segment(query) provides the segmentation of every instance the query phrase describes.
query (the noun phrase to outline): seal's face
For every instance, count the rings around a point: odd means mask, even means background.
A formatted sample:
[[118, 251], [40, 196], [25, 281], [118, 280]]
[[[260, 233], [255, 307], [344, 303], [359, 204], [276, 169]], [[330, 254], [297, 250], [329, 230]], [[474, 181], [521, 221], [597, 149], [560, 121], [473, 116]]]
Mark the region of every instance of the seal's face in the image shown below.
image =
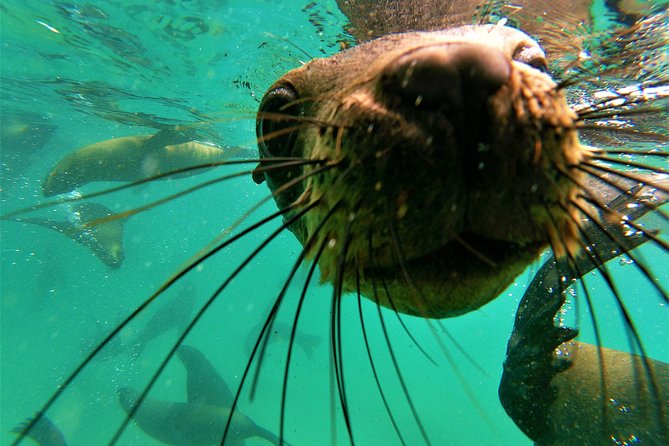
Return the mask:
[[290, 227], [313, 258], [324, 240], [327, 244], [318, 260], [323, 280], [335, 283], [340, 268], [344, 289], [355, 289], [357, 280], [363, 294], [397, 310], [426, 317], [446, 317], [468, 312], [496, 297], [549, 243], [557, 254], [576, 251], [576, 207], [578, 175], [569, 169], [587, 155], [578, 143], [574, 122], [576, 117], [546, 72], [546, 60], [540, 46], [523, 32], [501, 26], [475, 26], [437, 32], [390, 35], [325, 59], [315, 60], [281, 77], [264, 97], [257, 120], [261, 165], [269, 166], [273, 157], [299, 157], [324, 163], [255, 173], [256, 181], [266, 180], [280, 209], [292, 205], [288, 218], [315, 201], [316, 205]]

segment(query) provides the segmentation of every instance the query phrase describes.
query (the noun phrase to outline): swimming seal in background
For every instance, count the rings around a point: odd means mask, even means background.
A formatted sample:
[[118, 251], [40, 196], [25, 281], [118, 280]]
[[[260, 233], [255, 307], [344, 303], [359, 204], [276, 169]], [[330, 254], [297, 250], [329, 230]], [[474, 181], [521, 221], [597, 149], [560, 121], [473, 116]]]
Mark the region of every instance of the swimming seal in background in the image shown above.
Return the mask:
[[40, 217], [13, 217], [8, 220], [37, 225], [54, 230], [64, 235], [89, 249], [101, 262], [111, 269], [119, 269], [124, 259], [123, 238], [123, 226], [126, 219], [116, 219], [88, 227], [88, 223], [114, 215], [114, 212], [102, 205], [90, 202], [71, 204], [71, 209], [68, 213], [68, 219], [61, 221], [53, 220]]
[[[193, 141], [196, 135], [192, 127], [178, 126], [173, 129], [162, 130], [154, 135], [141, 135], [115, 138], [85, 146], [66, 156], [55, 166], [42, 183], [43, 194], [47, 197], [72, 191], [90, 182], [99, 181], [122, 181], [127, 182], [136, 181], [194, 166], [224, 161], [234, 155], [239, 148], [221, 148]], [[177, 175], [164, 177], [165, 179], [201, 173], [204, 169], [194, 169]]]
[[[166, 444], [181, 446], [204, 446], [220, 444], [222, 435], [227, 421], [230, 416], [230, 408], [233, 402], [233, 394], [212, 365], [198, 349], [181, 344], [177, 354], [187, 371], [187, 402], [183, 403], [161, 401], [156, 399], [146, 398], [133, 418], [139, 428], [150, 436]], [[247, 416], [236, 410], [233, 414], [232, 427], [225, 445], [243, 446], [245, 438], [260, 437], [275, 445], [280, 444], [279, 438], [269, 431], [257, 425]], [[124, 411], [130, 412], [140, 393], [128, 388], [120, 388], [118, 394], [120, 403]]]
[[[669, 364], [624, 352], [575, 341], [578, 331], [555, 324], [554, 319], [565, 301], [565, 289], [576, 278], [565, 263], [557, 264], [553, 258], [548, 260], [534, 277], [520, 303], [512, 335], [509, 340], [499, 394], [502, 405], [514, 421], [536, 444], [548, 446], [584, 444], [635, 444], [660, 445], [669, 443]], [[669, 194], [640, 184], [630, 184], [631, 189], [608, 203], [609, 208], [626, 211], [629, 220], [636, 220], [651, 209], [645, 205], [628, 208], [638, 195], [647, 204], [656, 207], [669, 201]], [[592, 241], [604, 256], [601, 260], [606, 261], [618, 254], [618, 246], [599, 228], [590, 222], [587, 229]], [[595, 268], [594, 262], [581, 256], [578, 266], [579, 275], [583, 276]], [[648, 237], [633, 237], [626, 240], [630, 244], [624, 248], [629, 250], [647, 241]], [[653, 178], [651, 183], [668, 185], [667, 178]], [[620, 228], [610, 224], [606, 231], [614, 235]], [[649, 368], [644, 367], [647, 360]]]
[[[229, 408], [233, 400], [232, 394], [213, 366], [200, 351], [192, 347], [181, 345], [177, 353], [187, 371], [187, 389], [188, 399], [187, 403], [166, 402], [154, 399], [147, 399], [133, 418], [141, 430], [164, 444], [179, 446], [206, 446], [219, 444], [223, 429], [230, 413]], [[256, 424], [248, 417], [236, 411], [233, 416], [234, 431], [229, 435], [226, 445], [235, 446], [244, 446], [244, 439], [259, 437], [275, 445], [281, 444], [277, 436]], [[48, 417], [42, 416], [26, 434], [41, 446], [68, 446], [63, 433]], [[126, 412], [130, 409], [138, 396], [137, 392], [129, 388], [121, 388], [118, 392], [119, 402]], [[24, 433], [25, 427], [33, 419], [29, 419], [11, 431], [19, 434]], [[290, 446], [285, 440], [283, 444]]]

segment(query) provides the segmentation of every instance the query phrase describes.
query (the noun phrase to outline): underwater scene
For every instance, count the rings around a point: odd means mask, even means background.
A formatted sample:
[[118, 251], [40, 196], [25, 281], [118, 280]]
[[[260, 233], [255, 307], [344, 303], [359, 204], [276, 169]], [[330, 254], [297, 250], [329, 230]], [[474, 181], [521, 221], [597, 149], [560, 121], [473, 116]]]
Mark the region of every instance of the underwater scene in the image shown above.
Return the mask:
[[[319, 127], [320, 137], [331, 136], [333, 154], [347, 149], [343, 129], [353, 129], [355, 118], [331, 131], [336, 113], [285, 118], [295, 104], [311, 103], [335, 94], [295, 99], [291, 87], [272, 85], [290, 71], [361, 44], [352, 8], [369, 2], [280, 0], [90, 1], [3, 0], [0, 4], [0, 245], [0, 444], [118, 445], [530, 445], [545, 432], [524, 419], [538, 417], [545, 397], [557, 427], [546, 444], [661, 445], [669, 436], [669, 247], [666, 202], [669, 197], [667, 166], [669, 76], [666, 2], [638, 2], [646, 15], [613, 12], [627, 2], [597, 0], [589, 6], [593, 24], [575, 29], [562, 65], [550, 62], [544, 72], [553, 73], [583, 125], [581, 144], [614, 149], [592, 156], [627, 182], [604, 193], [601, 227], [583, 210], [574, 228], [592, 235], [615, 234], [601, 239], [590, 264], [577, 263], [569, 241], [549, 233], [508, 277], [493, 284], [494, 295], [468, 308], [430, 314], [417, 297], [394, 301], [387, 287], [421, 296], [420, 276], [399, 260], [393, 276], [376, 272], [390, 259], [444, 238], [436, 231], [408, 235], [416, 221], [408, 194], [392, 195], [394, 222], [385, 226], [374, 215], [383, 205], [366, 211], [354, 206], [336, 215], [341, 202], [367, 192], [335, 193], [316, 223], [309, 219], [325, 201], [300, 202], [311, 190], [338, 190], [339, 184], [366, 184], [355, 171], [300, 154], [270, 153], [273, 140], [288, 146], [312, 137], [304, 127]], [[599, 345], [616, 351], [615, 361], [603, 361], [594, 347], [588, 381], [578, 375], [569, 385], [550, 378], [572, 367], [569, 351], [555, 348], [575, 336], [582, 350]], [[597, 426], [591, 414], [610, 410], [630, 419], [631, 431], [591, 442], [572, 439], [568, 425]], [[615, 397], [617, 365], [630, 362], [628, 352], [635, 353], [635, 371], [623, 376], [639, 401]], [[536, 366], [534, 343], [547, 351], [545, 382], [531, 389], [522, 374]], [[632, 53], [601, 50], [600, 60], [575, 47], [590, 38], [590, 48], [641, 39]], [[349, 59], [335, 59], [331, 66], [315, 66], [322, 83], [336, 83]], [[283, 185], [329, 176], [344, 171], [331, 185], [310, 184], [292, 196]], [[425, 185], [422, 173], [400, 165], [388, 182], [410, 180]], [[456, 240], [489, 267], [502, 261], [456, 236]], [[507, 20], [477, 8], [467, 23]], [[654, 434], [635, 433], [637, 416], [648, 420]], [[586, 409], [568, 398], [595, 393]], [[516, 319], [520, 302], [538, 320]], [[552, 271], [540, 269], [556, 253], [562, 259]], [[370, 234], [372, 225], [388, 241], [385, 247]], [[535, 276], [556, 285], [537, 290]], [[610, 371], [612, 382], [600, 386], [599, 378]], [[364, 219], [361, 236], [349, 228]], [[322, 226], [341, 237], [317, 235]], [[582, 252], [598, 244], [585, 237]], [[294, 84], [310, 77], [300, 74], [288, 79]], [[361, 134], [373, 134], [374, 124], [365, 125]], [[372, 179], [369, 191], [386, 187]], [[546, 227], [557, 228], [549, 210]], [[530, 359], [516, 360], [514, 347]], [[602, 414], [607, 426], [619, 419]], [[506, 12], [502, 1], [487, 4]]]

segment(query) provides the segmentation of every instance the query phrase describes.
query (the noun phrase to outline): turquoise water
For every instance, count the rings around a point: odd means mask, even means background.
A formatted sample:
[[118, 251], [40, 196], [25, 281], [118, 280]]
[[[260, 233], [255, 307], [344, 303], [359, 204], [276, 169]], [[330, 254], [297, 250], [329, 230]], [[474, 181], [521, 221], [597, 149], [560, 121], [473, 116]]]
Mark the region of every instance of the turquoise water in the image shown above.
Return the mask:
[[[78, 147], [120, 136], [151, 134], [166, 125], [203, 122], [210, 142], [224, 146], [241, 146], [253, 153], [255, 112], [264, 92], [278, 76], [309, 58], [335, 53], [347, 36], [335, 2], [222, 0], [139, 2], [109, 1], [91, 3], [4, 1], [1, 6], [2, 213], [43, 201], [40, 183], [56, 162]], [[56, 232], [40, 226], [3, 221], [1, 228], [2, 331], [0, 443], [7, 444], [15, 438], [10, 430], [37, 411], [58, 386], [108, 332], [179, 268], [268, 193], [246, 176], [189, 195], [126, 220], [123, 233], [125, 259], [118, 271], [107, 268], [88, 249]], [[497, 389], [506, 346], [518, 302], [531, 275], [524, 275], [495, 301], [471, 314], [442, 323], [476, 363], [475, 367], [457, 350], [439, 326], [403, 315], [404, 323], [437, 365], [421, 354], [390, 311], [382, 311], [393, 346], [419, 417], [433, 444], [519, 445], [531, 443], [508, 418], [498, 402]], [[283, 234], [255, 259], [208, 312], [184, 342], [203, 351], [230, 387], [235, 389], [248, 359], [247, 337], [253, 335], [277, 295], [300, 249], [291, 234]], [[48, 413], [71, 445], [106, 444], [124, 418], [115, 393], [120, 387], [142, 388], [177, 337], [174, 329], [151, 341], [140, 355], [104, 353], [92, 362]], [[349, 444], [341, 411], [331, 417], [329, 355], [330, 287], [313, 285], [300, 318], [299, 332], [319, 338], [311, 356], [297, 346], [291, 363], [285, 438], [294, 445]], [[347, 295], [342, 308], [343, 346], [348, 404], [357, 445], [399, 444], [374, 384], [362, 339], [356, 299]], [[617, 261], [610, 266], [629, 304], [650, 357], [669, 361], [669, 319], [655, 292], [634, 267]], [[287, 343], [278, 337], [270, 342], [253, 402], [244, 392], [239, 410], [267, 429], [277, 432]], [[276, 224], [243, 240], [201, 265], [161, 300], [196, 294], [196, 306], [201, 304], [258, 244], [276, 228]], [[399, 386], [373, 303], [364, 302], [363, 310], [379, 376], [407, 445], [424, 443]], [[185, 179], [150, 184], [95, 199], [117, 213], [238, 169], [228, 167]], [[606, 346], [629, 350], [627, 336], [610, 293], [596, 277], [588, 282], [598, 303], [598, 315]], [[161, 376], [150, 396], [167, 400], [185, 400], [184, 368], [173, 360]], [[158, 302], [120, 334], [122, 341], [134, 338], [165, 303]], [[648, 246], [641, 253], [665, 285], [669, 277], [659, 249]], [[118, 444], [159, 444], [131, 423]], [[301, 287], [293, 286], [278, 321], [290, 326]], [[71, 216], [72, 207], [59, 206], [39, 214], [57, 220]], [[275, 210], [274, 203], [266, 203], [254, 214], [258, 219]], [[594, 342], [587, 323], [583, 322], [582, 340]], [[434, 333], [448, 346], [448, 356], [438, 346]], [[112, 185], [98, 184], [84, 187], [87, 192]], [[256, 438], [245, 444], [268, 444]]]

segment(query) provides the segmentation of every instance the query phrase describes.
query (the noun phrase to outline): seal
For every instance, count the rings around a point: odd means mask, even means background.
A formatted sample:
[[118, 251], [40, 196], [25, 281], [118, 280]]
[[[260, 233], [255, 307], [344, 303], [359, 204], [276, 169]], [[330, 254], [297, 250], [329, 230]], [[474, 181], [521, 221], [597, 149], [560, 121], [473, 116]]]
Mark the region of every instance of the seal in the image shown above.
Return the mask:
[[[570, 267], [553, 259], [548, 260], [534, 277], [520, 303], [513, 331], [508, 343], [506, 360], [499, 390], [500, 401], [511, 418], [537, 445], [610, 444], [666, 444], [669, 440], [669, 414], [666, 403], [669, 393], [669, 363], [573, 340], [578, 331], [553, 323], [565, 300], [565, 289], [575, 278]], [[639, 218], [651, 209], [647, 207], [668, 202], [669, 194], [640, 184], [628, 184], [631, 188], [608, 203], [609, 208], [623, 210], [639, 196], [646, 205], [634, 206], [628, 216], [632, 221]], [[601, 261], [612, 259], [618, 248], [609, 236], [619, 229], [614, 224], [607, 227], [607, 233], [590, 221], [587, 231], [594, 245], [603, 253], [608, 253]], [[589, 259], [581, 255], [577, 270], [583, 276], [597, 266]], [[631, 249], [649, 240], [646, 236], [629, 239], [627, 249]], [[651, 182], [666, 185], [668, 179], [660, 177]], [[607, 196], [615, 191], [600, 190], [600, 195]]]
[[[579, 219], [592, 204], [591, 195], [583, 184], [588, 175], [583, 167], [597, 162], [601, 152], [579, 143], [579, 115], [569, 107], [563, 89], [548, 75], [546, 54], [536, 40], [517, 29], [498, 24], [454, 27], [435, 31], [392, 34], [364, 43], [326, 59], [316, 59], [282, 76], [266, 93], [260, 107], [256, 125], [263, 172], [256, 171], [255, 182], [265, 181], [309, 259], [315, 258], [319, 246], [329, 243], [318, 259], [322, 282], [339, 283], [343, 291], [355, 291], [399, 312], [439, 319], [470, 312], [496, 297], [549, 245], [558, 257], [573, 256], [580, 250]], [[393, 4], [387, 23], [404, 24], [405, 13], [423, 23], [407, 2], [341, 2], [371, 7], [374, 15]], [[273, 157], [290, 156], [321, 163], [290, 169], [267, 171]], [[440, 2], [446, 6], [440, 16], [459, 17], [458, 12], [470, 10], [467, 2]], [[365, 22], [354, 16], [354, 27]], [[434, 13], [436, 1], [426, 10]]]
[[[233, 148], [222, 149], [214, 146], [193, 141], [196, 132], [190, 127], [176, 126], [178, 127], [163, 130], [153, 135], [140, 135], [115, 138], [85, 146], [71, 153], [58, 162], [44, 180], [42, 184], [43, 194], [48, 197], [69, 192], [93, 181], [121, 181], [126, 182], [137, 181], [195, 166], [221, 162], [233, 155], [237, 149]], [[165, 176], [164, 179], [201, 173], [204, 169], [194, 169], [174, 176]]]
[[[213, 366], [200, 351], [190, 346], [181, 345], [177, 354], [187, 371], [187, 387], [188, 401], [184, 403], [166, 402], [154, 399], [147, 399], [133, 418], [142, 431], [161, 442], [170, 445], [208, 446], [219, 444], [223, 429], [230, 414], [229, 408], [233, 400], [232, 394]], [[28, 419], [11, 431], [20, 435], [25, 432], [40, 446], [67, 446], [68, 444], [61, 430], [46, 416], [35, 418], [36, 423], [28, 432], [24, 429], [34, 419]], [[243, 446], [248, 438], [259, 437], [274, 445], [281, 444], [276, 435], [257, 425], [249, 418], [236, 411], [232, 416], [236, 432], [229, 437], [225, 445]], [[126, 412], [130, 412], [139, 393], [129, 388], [121, 388], [118, 392], [119, 402]], [[290, 446], [285, 440], [283, 444]]]
[[[181, 345], [177, 354], [187, 371], [187, 403], [169, 402], [148, 398], [143, 402], [133, 417], [140, 429], [157, 440], [170, 445], [180, 445], [205, 446], [219, 444], [227, 421], [231, 414], [230, 408], [233, 401], [232, 393], [213, 366], [200, 351], [192, 347]], [[235, 411], [232, 415], [233, 430], [228, 437], [226, 443], [235, 446], [243, 446], [246, 438], [259, 437], [275, 445], [282, 444], [276, 435], [257, 425], [247, 416]], [[129, 388], [121, 388], [118, 393], [120, 405], [126, 413], [130, 413], [140, 394]]]
[[[325, 161], [331, 169], [316, 175], [317, 167], [306, 166], [295, 172], [266, 173], [255, 181], [266, 180], [282, 210], [296, 203], [296, 208], [287, 212], [287, 219], [313, 201], [318, 204], [290, 227], [312, 258], [323, 239], [347, 249], [343, 260], [340, 249], [326, 249], [320, 257], [321, 280], [334, 283], [338, 264], [343, 262], [343, 289], [355, 290], [355, 276], [359, 275], [362, 294], [405, 313], [427, 317], [455, 316], [474, 310], [498, 295], [550, 243], [560, 254], [577, 251], [578, 182], [582, 175], [571, 167], [589, 158], [589, 151], [579, 144], [575, 124], [577, 117], [547, 72], [543, 49], [525, 33], [502, 25], [462, 26], [437, 32], [391, 35], [363, 44], [327, 59], [315, 60], [285, 75], [270, 88], [261, 105], [257, 125], [261, 157], [293, 156]], [[286, 191], [278, 188], [299, 175], [309, 178]], [[570, 181], [561, 172], [574, 171], [575, 181]], [[385, 285], [375, 293], [372, 283]], [[314, 125], [295, 126], [306, 120]], [[270, 135], [289, 132], [276, 139]], [[272, 117], [284, 113], [281, 120]]]

